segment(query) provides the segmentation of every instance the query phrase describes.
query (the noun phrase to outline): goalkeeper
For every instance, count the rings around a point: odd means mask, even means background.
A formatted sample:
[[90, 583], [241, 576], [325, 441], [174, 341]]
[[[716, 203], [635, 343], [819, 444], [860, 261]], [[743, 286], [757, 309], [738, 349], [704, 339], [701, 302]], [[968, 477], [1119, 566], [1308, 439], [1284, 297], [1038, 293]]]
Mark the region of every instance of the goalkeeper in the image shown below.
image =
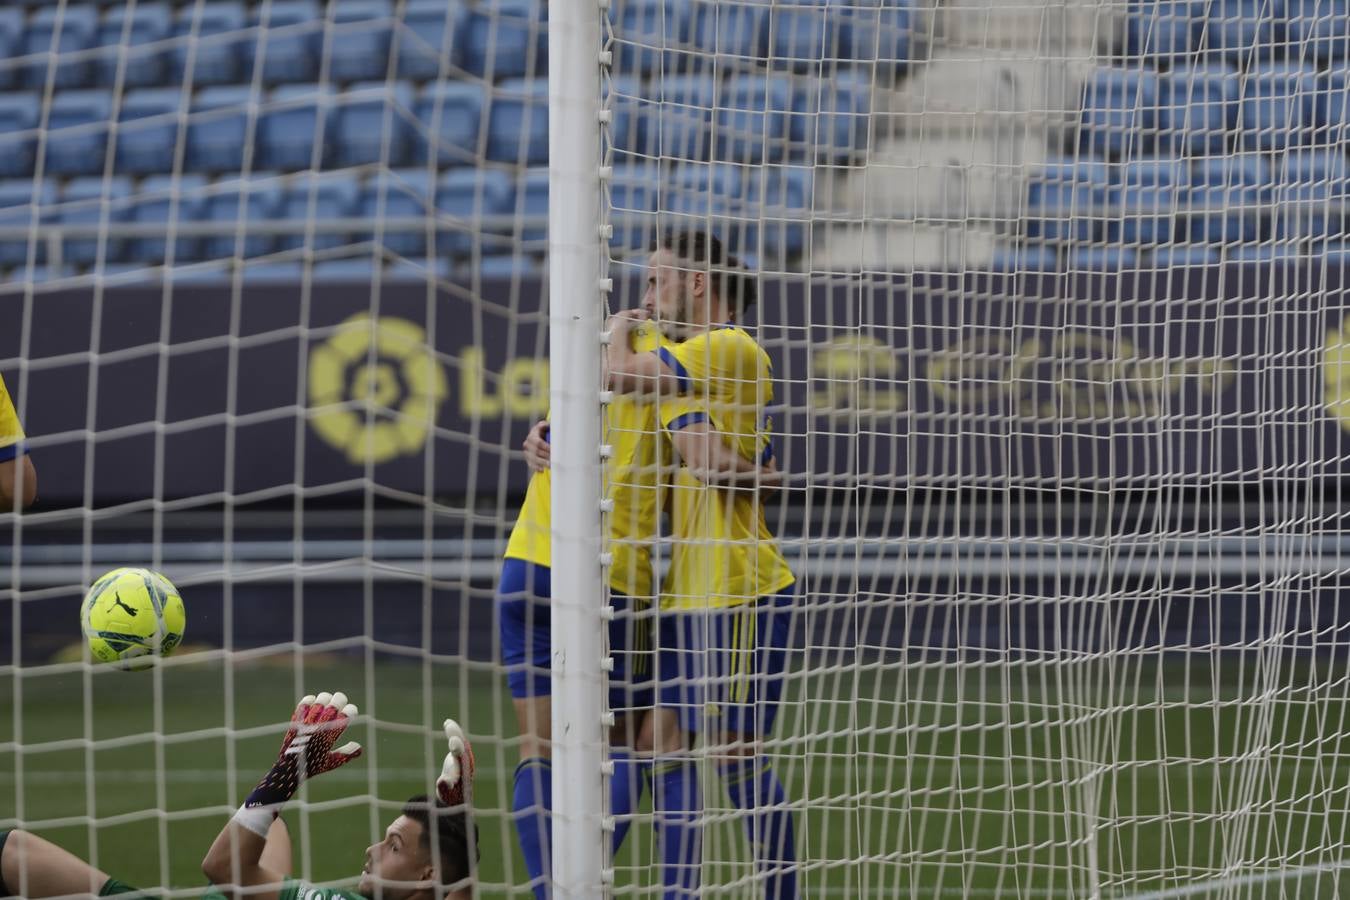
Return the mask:
[[32, 504], [36, 498], [37, 489], [36, 472], [33, 464], [24, 447], [25, 436], [12, 401], [2, 378], [0, 378], [0, 513], [13, 511], [17, 508], [21, 509]]
[[[203, 900], [246, 898], [264, 900], [471, 900], [472, 873], [477, 860], [477, 833], [466, 804], [474, 766], [472, 751], [460, 727], [450, 719], [443, 723], [449, 746], [436, 786], [437, 798], [413, 797], [388, 827], [381, 841], [367, 848], [357, 891], [320, 887], [291, 877], [290, 839], [278, 813], [305, 779], [336, 769], [362, 754], [356, 742], [333, 748], [357, 710], [340, 692], [302, 698], [294, 713], [276, 762], [215, 840], [201, 865], [211, 883]], [[142, 894], [57, 846], [25, 831], [0, 831], [0, 897], [40, 898], [77, 895]]]

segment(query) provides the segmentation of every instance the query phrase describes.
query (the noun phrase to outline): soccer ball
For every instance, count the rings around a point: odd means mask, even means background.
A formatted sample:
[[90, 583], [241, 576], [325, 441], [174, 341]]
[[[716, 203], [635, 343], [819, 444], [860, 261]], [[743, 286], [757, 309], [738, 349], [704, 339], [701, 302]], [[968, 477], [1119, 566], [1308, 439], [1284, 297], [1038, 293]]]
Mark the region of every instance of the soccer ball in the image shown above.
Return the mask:
[[97, 579], [86, 594], [81, 611], [82, 628], [95, 661], [115, 664], [124, 669], [144, 669], [153, 664], [154, 656], [168, 656], [181, 643], [185, 625], [185, 610], [177, 589], [165, 576], [144, 568], [118, 568]]

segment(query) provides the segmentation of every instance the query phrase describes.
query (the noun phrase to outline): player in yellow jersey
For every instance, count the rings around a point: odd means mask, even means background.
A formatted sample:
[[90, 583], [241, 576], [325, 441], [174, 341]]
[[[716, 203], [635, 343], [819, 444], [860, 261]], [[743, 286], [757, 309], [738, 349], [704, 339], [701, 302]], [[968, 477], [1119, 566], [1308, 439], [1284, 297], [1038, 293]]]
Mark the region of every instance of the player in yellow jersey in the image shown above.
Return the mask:
[[[656, 755], [653, 790], [666, 900], [698, 894], [701, 796], [697, 766], [688, 752], [700, 733], [733, 803], [747, 814], [744, 820], [767, 898], [797, 897], [794, 826], [784, 787], [770, 765], [762, 743], [772, 730], [782, 692], [793, 630], [795, 579], [765, 521], [757, 477], [743, 475], [750, 461], [771, 468], [773, 453], [766, 410], [773, 402], [772, 371], [768, 355], [740, 322], [756, 296], [754, 278], [729, 256], [715, 236], [692, 230], [667, 234], [651, 257], [644, 307], [662, 329], [681, 340], [657, 352], [629, 349], [623, 333], [635, 321], [630, 317], [612, 318], [611, 365], [633, 389], [657, 390], [658, 421], [677, 457], [669, 497], [672, 543], [669, 571], [662, 588], [657, 660], [658, 706], [644, 723], [637, 746]], [[728, 444], [740, 462], [732, 469], [713, 457]]]
[[37, 489], [36, 470], [24, 446], [25, 435], [13, 403], [2, 378], [0, 378], [0, 513], [14, 511], [16, 507], [21, 508], [31, 505], [36, 498]]
[[[610, 708], [617, 711], [610, 796], [615, 823], [614, 848], [622, 844], [641, 794], [645, 764], [629, 756], [631, 711], [650, 708], [653, 697], [648, 643], [651, 623], [645, 612], [652, 607], [656, 593], [651, 555], [663, 504], [662, 457], [670, 454], [660, 434], [656, 405], [643, 396], [618, 394], [607, 410], [606, 442], [612, 447], [605, 494], [611, 502], [608, 527], [610, 601], [616, 612], [609, 629], [610, 654], [615, 663], [610, 675]], [[501, 649], [521, 733], [521, 760], [512, 786], [515, 824], [536, 897], [547, 898], [551, 840], [550, 683], [551, 514], [546, 421], [533, 428], [524, 448], [534, 473], [506, 551], [497, 593]], [[650, 325], [625, 329], [625, 344], [640, 352], [670, 353], [668, 345]], [[728, 450], [723, 465], [759, 472], [758, 463], [743, 463]]]

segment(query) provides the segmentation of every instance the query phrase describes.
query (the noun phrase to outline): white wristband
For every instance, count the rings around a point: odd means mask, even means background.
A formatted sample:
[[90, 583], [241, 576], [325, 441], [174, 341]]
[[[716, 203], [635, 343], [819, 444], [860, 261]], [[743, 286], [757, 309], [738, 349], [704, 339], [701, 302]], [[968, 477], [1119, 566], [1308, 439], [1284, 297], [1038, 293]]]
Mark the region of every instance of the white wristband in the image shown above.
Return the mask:
[[279, 810], [272, 807], [251, 807], [241, 806], [233, 817], [233, 821], [248, 830], [262, 837], [266, 837], [273, 822], [279, 814]]

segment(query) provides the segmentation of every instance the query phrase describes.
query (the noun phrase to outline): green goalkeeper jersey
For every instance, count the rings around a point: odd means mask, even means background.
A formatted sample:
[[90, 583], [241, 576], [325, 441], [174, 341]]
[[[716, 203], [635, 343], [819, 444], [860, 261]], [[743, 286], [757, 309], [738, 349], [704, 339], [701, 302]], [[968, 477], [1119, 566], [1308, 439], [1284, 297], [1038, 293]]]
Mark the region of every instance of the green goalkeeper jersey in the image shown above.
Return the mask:
[[[278, 900], [368, 900], [364, 896], [354, 891], [335, 888], [318, 886], [302, 880], [288, 878], [283, 881]], [[202, 900], [228, 900], [223, 894], [211, 887], [203, 896]]]

